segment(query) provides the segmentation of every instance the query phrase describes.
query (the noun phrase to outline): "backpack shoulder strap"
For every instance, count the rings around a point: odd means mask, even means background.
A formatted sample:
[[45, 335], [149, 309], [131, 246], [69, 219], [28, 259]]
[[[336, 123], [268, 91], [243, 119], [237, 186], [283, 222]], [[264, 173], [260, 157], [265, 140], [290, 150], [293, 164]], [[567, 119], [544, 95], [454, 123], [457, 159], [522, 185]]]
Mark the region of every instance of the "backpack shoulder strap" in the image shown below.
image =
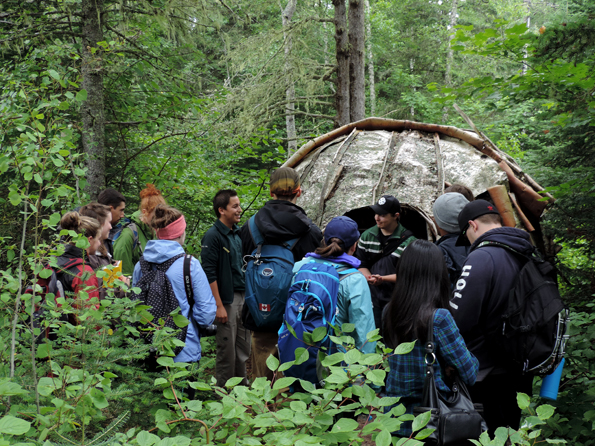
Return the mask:
[[[381, 257], [389, 256], [404, 242], [409, 238], [415, 235], [410, 230], [406, 229], [401, 236], [397, 239], [395, 244], [395, 239], [390, 240], [381, 254]], [[391, 240], [394, 243], [390, 243]]]
[[190, 270], [192, 256], [188, 254], [184, 257], [183, 271], [184, 279], [184, 285], [188, 302], [190, 309], [189, 314], [189, 318], [191, 317], [194, 304], [194, 296], [192, 284], [192, 280]]
[[291, 251], [292, 251], [297, 244], [301, 238], [302, 237], [298, 237], [287, 241], [282, 245], [285, 247]]
[[185, 256], [185, 253], [182, 253], [175, 256], [160, 264], [155, 264], [156, 268], [157, 269], [161, 271], [165, 272], [172, 266], [174, 262], [180, 258]]
[[256, 246], [260, 246], [264, 244], [264, 240], [255, 222], [255, 215], [249, 219], [249, 230], [253, 241]]
[[[508, 245], [500, 242], [486, 240], [477, 245], [477, 249], [487, 246], [494, 246], [502, 248], [516, 255], [525, 259], [526, 260], [534, 260], [533, 256], [529, 256], [516, 250]], [[535, 254], [535, 250], [534, 249], [533, 254]]]
[[339, 275], [339, 279], [340, 281], [344, 279], [349, 276], [356, 274], [361, 272], [359, 270], [353, 267], [348, 266], [344, 266], [336, 269]]
[[83, 259], [81, 258], [75, 258], [65, 264], [61, 269], [65, 271], [74, 267], [82, 264], [85, 263]]

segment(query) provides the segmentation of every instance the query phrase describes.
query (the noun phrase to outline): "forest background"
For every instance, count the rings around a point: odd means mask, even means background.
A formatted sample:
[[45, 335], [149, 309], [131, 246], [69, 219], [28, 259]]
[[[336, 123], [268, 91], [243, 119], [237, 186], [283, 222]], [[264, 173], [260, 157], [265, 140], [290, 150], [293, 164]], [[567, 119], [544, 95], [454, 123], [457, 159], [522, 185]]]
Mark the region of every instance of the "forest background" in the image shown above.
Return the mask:
[[[557, 238], [561, 288], [575, 313], [571, 367], [567, 368], [555, 431], [578, 444], [594, 444], [587, 438], [595, 418], [592, 311], [595, 288], [595, 69], [595, 0], [530, 1], [526, 0], [314, 0], [310, 1], [178, 0], [137, 1], [115, 0], [4, 0], [0, 5], [0, 275], [3, 327], [14, 325], [15, 309], [30, 276], [50, 250], [59, 214], [95, 197], [106, 186], [123, 191], [130, 214], [139, 202], [138, 193], [149, 181], [162, 190], [169, 203], [183, 210], [188, 220], [187, 251], [199, 255], [201, 237], [213, 221], [211, 198], [219, 188], [236, 188], [245, 209], [244, 220], [267, 201], [267, 175], [303, 143], [349, 121], [375, 116], [468, 127], [452, 106], [456, 102], [499, 147], [516, 158], [523, 168], [558, 199], [543, 220], [545, 230]], [[3, 377], [15, 377], [10, 340], [3, 332]], [[33, 365], [24, 368], [37, 380]]]

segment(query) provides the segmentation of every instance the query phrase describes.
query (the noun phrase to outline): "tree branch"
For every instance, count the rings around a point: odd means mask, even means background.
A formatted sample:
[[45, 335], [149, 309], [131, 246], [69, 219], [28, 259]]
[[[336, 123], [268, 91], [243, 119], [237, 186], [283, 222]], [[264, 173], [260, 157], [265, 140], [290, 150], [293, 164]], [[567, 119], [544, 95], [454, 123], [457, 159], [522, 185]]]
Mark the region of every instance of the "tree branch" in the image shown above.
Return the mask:
[[147, 150], [155, 144], [163, 140], [171, 137], [178, 136], [186, 135], [190, 132], [181, 132], [169, 134], [155, 140], [146, 146], [139, 150], [131, 156], [127, 158], [122, 169], [122, 174], [121, 183], [122, 183], [125, 172], [131, 161], [139, 155]]

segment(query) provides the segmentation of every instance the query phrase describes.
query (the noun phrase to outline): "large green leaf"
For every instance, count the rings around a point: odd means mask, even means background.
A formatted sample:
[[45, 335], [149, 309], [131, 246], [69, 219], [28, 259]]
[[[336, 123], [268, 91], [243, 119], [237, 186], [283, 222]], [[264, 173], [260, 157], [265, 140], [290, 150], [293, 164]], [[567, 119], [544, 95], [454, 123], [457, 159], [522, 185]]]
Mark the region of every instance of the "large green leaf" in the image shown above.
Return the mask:
[[0, 419], [0, 433], [10, 435], [22, 435], [29, 431], [31, 424], [30, 422], [15, 417], [10, 415], [6, 415]]

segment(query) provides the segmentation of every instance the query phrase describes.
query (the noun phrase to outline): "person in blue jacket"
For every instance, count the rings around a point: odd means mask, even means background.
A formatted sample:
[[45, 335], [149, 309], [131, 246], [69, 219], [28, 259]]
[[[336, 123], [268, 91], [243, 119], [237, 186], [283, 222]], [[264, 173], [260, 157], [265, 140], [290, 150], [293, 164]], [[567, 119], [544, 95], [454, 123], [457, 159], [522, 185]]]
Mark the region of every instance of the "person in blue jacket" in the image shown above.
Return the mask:
[[[194, 296], [194, 304], [191, 315], [188, 301], [186, 296], [183, 271], [184, 257], [182, 256], [173, 263], [166, 273], [181, 308], [181, 313], [190, 320], [185, 341], [185, 346], [179, 354], [174, 358], [174, 362], [199, 362], [201, 355], [201, 349], [199, 327], [211, 325], [214, 321], [217, 307], [205, 274], [198, 260], [192, 257], [190, 267], [190, 274]], [[143, 254], [144, 259], [151, 263], [160, 264], [184, 252], [183, 245], [185, 238], [186, 223], [183, 214], [175, 208], [165, 205], [158, 205], [150, 225], [156, 230], [158, 239], [148, 241]], [[134, 269], [132, 286], [136, 286], [142, 275], [139, 261]]]
[[[358, 271], [350, 274], [347, 270], [345, 275], [340, 281], [337, 303], [338, 311], [336, 322], [339, 327], [344, 323], [351, 323], [355, 325], [355, 331], [349, 334], [355, 339], [355, 347], [364, 353], [371, 353], [375, 351], [376, 342], [367, 342], [366, 335], [376, 329], [370, 291], [365, 275]], [[356, 222], [348, 217], [342, 216], [333, 218], [325, 228], [323, 245], [313, 252], [306, 254], [304, 259], [296, 263], [293, 269], [294, 275], [306, 263], [313, 261], [323, 263], [330, 263], [339, 267], [350, 267], [355, 269], [359, 268], [361, 262], [353, 256], [360, 236]]]

